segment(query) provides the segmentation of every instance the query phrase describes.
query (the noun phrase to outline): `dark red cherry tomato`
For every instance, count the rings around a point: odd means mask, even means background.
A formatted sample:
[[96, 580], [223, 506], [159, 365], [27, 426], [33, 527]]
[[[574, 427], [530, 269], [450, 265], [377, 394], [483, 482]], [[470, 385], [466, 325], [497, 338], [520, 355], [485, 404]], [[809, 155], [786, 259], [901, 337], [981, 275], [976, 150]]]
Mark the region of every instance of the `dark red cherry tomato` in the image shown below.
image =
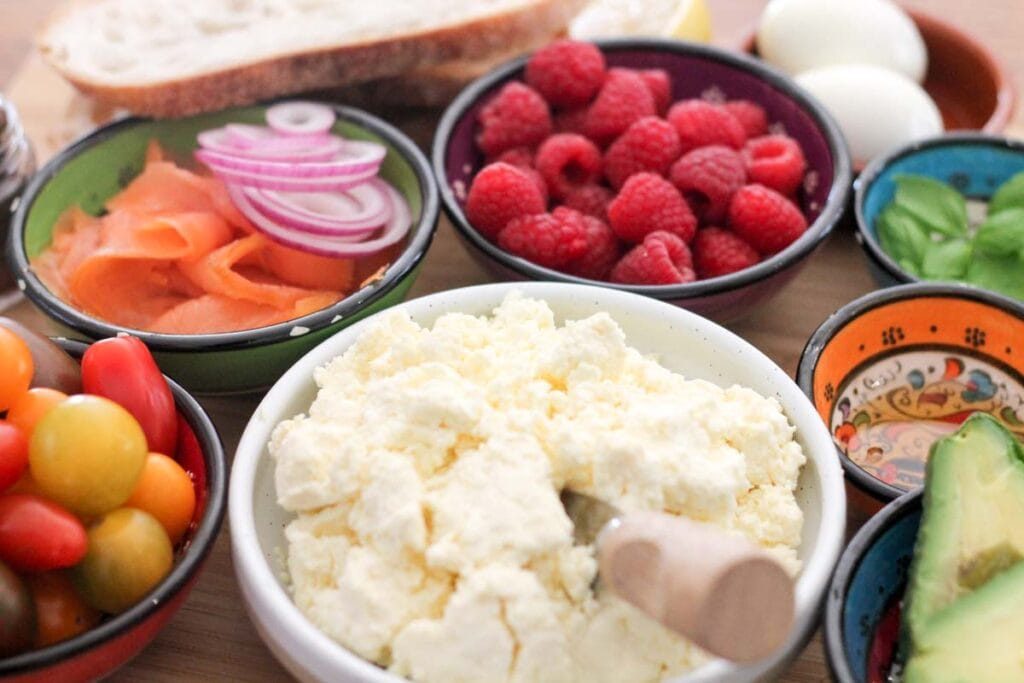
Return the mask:
[[31, 387], [44, 387], [58, 390], [70, 395], [81, 392], [81, 375], [79, 364], [59, 346], [48, 338], [11, 319], [0, 316], [0, 327], [11, 331], [21, 339], [29, 349], [33, 362], [35, 371], [31, 381]]
[[78, 563], [86, 554], [88, 542], [86, 531], [78, 519], [59, 505], [43, 498], [29, 494], [13, 493], [0, 496], [0, 558], [17, 571], [35, 572], [70, 567]]
[[177, 434], [177, 413], [172, 392], [145, 344], [136, 337], [120, 336], [99, 341], [91, 345], [82, 358], [82, 380], [85, 393], [98, 395], [114, 401], [129, 411], [139, 423], [145, 433], [149, 451], [172, 455], [176, 452]]
[[21, 578], [6, 565], [0, 561], [0, 657], [6, 657], [21, 653], [32, 648], [36, 630], [35, 611], [31, 595]]
[[29, 444], [27, 439], [20, 429], [6, 421], [0, 419], [0, 491], [4, 491], [18, 481], [27, 468]]

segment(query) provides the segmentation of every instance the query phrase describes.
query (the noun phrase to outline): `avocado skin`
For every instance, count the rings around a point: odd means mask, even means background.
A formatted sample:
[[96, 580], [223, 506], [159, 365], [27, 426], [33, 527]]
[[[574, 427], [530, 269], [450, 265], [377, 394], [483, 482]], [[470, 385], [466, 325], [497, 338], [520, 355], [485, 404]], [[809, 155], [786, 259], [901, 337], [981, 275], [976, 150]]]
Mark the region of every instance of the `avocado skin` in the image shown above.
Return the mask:
[[[1012, 668], [1012, 661], [1024, 667], [1024, 546], [1024, 448], [994, 417], [977, 412], [954, 434], [933, 444], [927, 466], [922, 519], [909, 577], [901, 638], [901, 659], [907, 662], [906, 683], [981, 683], [1024, 682], [1024, 672]], [[988, 621], [993, 626], [1015, 635], [1020, 646], [1008, 665], [1013, 672], [1008, 679], [988, 670], [990, 663], [970, 652], [983, 649]], [[993, 616], [993, 607], [1004, 599], [1016, 599], [1018, 617], [1008, 623]], [[950, 666], [948, 659], [957, 653], [983, 668], [977, 671]], [[975, 625], [949, 639], [938, 634], [956, 633], [958, 623]], [[1004, 598], [992, 592], [996, 590], [1010, 592]], [[981, 639], [976, 647], [967, 644], [975, 639]]]

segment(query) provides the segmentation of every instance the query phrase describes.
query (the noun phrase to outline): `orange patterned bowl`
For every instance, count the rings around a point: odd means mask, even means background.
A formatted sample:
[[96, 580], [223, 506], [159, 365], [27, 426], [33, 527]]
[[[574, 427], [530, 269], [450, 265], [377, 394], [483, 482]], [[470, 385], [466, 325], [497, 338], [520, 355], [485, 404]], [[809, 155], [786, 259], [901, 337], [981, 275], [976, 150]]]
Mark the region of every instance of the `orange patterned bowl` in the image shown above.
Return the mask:
[[796, 379], [831, 432], [846, 475], [851, 504], [870, 515], [890, 501], [921, 486], [930, 444], [953, 431], [976, 410], [994, 415], [1024, 441], [1024, 304], [980, 289], [963, 285], [922, 283], [884, 289], [862, 297], [838, 310], [814, 332], [801, 356]]

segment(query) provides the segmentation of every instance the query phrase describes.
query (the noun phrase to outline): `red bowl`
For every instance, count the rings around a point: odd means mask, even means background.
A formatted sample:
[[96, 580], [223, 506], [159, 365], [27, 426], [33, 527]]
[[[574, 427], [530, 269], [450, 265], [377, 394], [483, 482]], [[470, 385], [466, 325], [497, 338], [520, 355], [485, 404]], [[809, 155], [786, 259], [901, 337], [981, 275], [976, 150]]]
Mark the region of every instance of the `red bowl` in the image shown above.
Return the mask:
[[[194, 477], [197, 501], [193, 524], [176, 553], [176, 562], [169, 575], [144, 599], [128, 610], [69, 640], [0, 660], [0, 681], [7, 683], [51, 682], [72, 683], [91, 681], [108, 675], [131, 659], [150, 643], [185, 601], [213, 545], [223, 519], [226, 500], [227, 467], [223, 446], [211, 420], [196, 400], [177, 384], [167, 378], [179, 412], [179, 445], [177, 459]], [[76, 358], [80, 358], [88, 346], [78, 341], [57, 338], [57, 343]]]
[[[1004, 68], [990, 50], [980, 41], [955, 26], [913, 9], [903, 8], [917, 26], [925, 44], [928, 55], [928, 67], [923, 87], [936, 104], [942, 116], [945, 130], [975, 130], [993, 133], [1002, 132], [1010, 121], [1014, 111], [1017, 96], [1016, 91]], [[748, 54], [756, 55], [756, 28], [741, 42], [739, 49]], [[858, 171], [870, 160], [855, 160], [855, 166]]]

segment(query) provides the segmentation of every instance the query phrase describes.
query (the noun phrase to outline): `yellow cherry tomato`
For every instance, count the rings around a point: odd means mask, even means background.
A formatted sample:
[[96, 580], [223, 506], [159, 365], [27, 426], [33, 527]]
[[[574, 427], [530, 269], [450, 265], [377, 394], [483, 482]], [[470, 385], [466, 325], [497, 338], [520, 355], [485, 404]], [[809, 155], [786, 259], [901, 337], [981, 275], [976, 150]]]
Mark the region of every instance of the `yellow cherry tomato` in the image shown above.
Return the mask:
[[134, 488], [145, 461], [147, 451], [145, 435], [135, 418], [122, 407], [108, 399], [89, 395], [75, 395], [52, 407], [36, 426], [30, 442], [29, 463], [32, 478], [47, 497], [83, 517], [99, 515], [118, 507], [128, 498]]
[[187, 473], [176, 461], [162, 454], [150, 453], [147, 458], [134, 490], [123, 506], [142, 510], [151, 514], [161, 523], [170, 538], [171, 542], [175, 544], [182, 538], [191, 523], [196, 503], [195, 491], [192, 480]]
[[168, 574], [173, 563], [173, 551], [170, 540], [160, 523], [150, 514], [134, 508], [120, 508], [105, 515], [88, 529], [89, 546], [85, 558], [72, 570], [73, 580], [80, 594], [86, 603], [104, 612], [118, 614], [135, 605]]
[[58, 390], [41, 387], [37, 387], [28, 390], [17, 399], [8, 412], [7, 420], [19, 428], [26, 437], [30, 438], [36, 424], [49, 410], [66, 399], [68, 395]]

